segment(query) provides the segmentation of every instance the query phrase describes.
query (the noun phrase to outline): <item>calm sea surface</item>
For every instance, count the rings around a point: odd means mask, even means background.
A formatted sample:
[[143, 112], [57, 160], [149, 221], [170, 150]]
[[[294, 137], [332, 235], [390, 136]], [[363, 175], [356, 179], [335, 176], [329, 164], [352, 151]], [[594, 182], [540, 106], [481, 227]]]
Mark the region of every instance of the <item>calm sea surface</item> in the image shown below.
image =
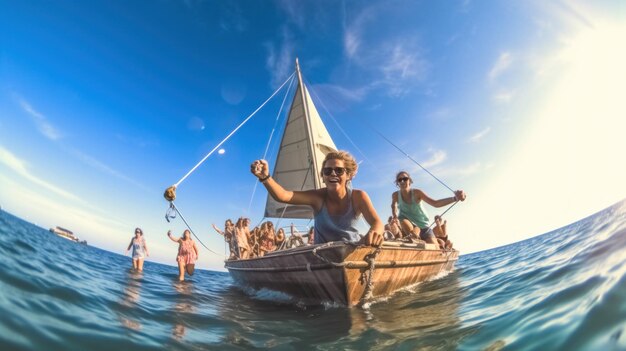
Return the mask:
[[184, 350], [238, 350], [261, 349], [292, 350], [605, 350], [626, 350], [626, 202], [622, 202], [562, 229], [515, 244], [461, 257], [455, 272], [436, 280], [423, 283], [363, 309], [334, 306], [304, 307], [286, 297], [270, 292], [246, 292], [235, 286], [227, 272], [198, 271], [188, 282], [177, 283], [176, 268], [147, 262], [143, 274], [129, 272], [129, 258], [65, 240], [5, 212], [0, 214], [0, 350], [126, 350], [161, 349]]

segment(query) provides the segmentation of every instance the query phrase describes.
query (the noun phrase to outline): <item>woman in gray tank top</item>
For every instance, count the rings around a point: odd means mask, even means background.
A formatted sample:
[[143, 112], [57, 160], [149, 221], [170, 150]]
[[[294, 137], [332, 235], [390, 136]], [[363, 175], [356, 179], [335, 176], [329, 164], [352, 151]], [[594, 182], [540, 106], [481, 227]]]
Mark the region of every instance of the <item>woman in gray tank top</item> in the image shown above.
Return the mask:
[[[269, 167], [266, 160], [256, 160], [251, 165], [251, 171], [266, 188], [271, 196], [277, 201], [290, 204], [311, 206], [315, 214], [315, 244], [319, 244], [332, 241], [343, 241], [358, 242], [368, 245], [378, 246], [382, 243], [384, 227], [373, 206], [369, 197], [365, 191], [350, 188], [348, 184], [356, 173], [358, 166], [353, 157], [345, 151], [329, 152], [322, 164], [322, 176], [327, 188], [303, 191], [294, 191], [286, 190], [269, 175]], [[362, 215], [370, 226], [366, 235], [362, 239], [356, 228], [357, 219]]]
[[126, 251], [126, 255], [132, 249], [132, 256], [133, 268], [138, 271], [143, 271], [143, 266], [144, 260], [149, 254], [148, 248], [144, 237], [143, 236], [143, 232], [141, 228], [135, 228], [135, 236], [131, 240], [129, 245]]

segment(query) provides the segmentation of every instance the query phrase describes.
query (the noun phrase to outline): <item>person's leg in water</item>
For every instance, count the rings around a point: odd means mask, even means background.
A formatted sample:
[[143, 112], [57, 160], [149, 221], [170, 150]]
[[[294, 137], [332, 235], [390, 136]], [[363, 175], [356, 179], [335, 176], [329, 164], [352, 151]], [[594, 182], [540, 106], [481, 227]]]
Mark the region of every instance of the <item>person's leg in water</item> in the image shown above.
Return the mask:
[[143, 266], [144, 260], [143, 258], [139, 258], [137, 263], [137, 270], [139, 271], [143, 271]]
[[184, 281], [185, 271], [185, 263], [181, 260], [178, 261], [179, 273], [179, 281]]

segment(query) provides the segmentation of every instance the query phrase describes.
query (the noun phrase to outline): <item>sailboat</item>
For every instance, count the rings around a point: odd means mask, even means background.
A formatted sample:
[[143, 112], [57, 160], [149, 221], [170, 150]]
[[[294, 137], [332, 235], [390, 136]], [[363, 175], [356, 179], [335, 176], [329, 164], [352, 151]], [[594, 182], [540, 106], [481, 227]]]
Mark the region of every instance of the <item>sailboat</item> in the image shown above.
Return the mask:
[[[391, 295], [397, 291], [452, 270], [459, 255], [458, 250], [442, 250], [433, 244], [392, 241], [385, 241], [379, 248], [346, 242], [336, 242], [298, 247], [270, 252], [264, 256], [246, 259], [230, 259], [225, 261], [225, 267], [238, 284], [256, 289], [266, 289], [287, 294], [306, 304], [319, 304], [328, 302], [351, 306], [365, 303], [374, 299]], [[326, 154], [337, 149], [320, 116], [303, 81], [299, 65], [296, 58], [297, 87], [291, 105], [273, 170], [273, 178], [286, 189], [293, 190], [319, 189], [324, 186], [320, 174], [321, 165]], [[290, 218], [313, 219], [313, 210], [308, 206], [289, 205], [277, 202], [268, 194], [265, 210], [265, 218]]]

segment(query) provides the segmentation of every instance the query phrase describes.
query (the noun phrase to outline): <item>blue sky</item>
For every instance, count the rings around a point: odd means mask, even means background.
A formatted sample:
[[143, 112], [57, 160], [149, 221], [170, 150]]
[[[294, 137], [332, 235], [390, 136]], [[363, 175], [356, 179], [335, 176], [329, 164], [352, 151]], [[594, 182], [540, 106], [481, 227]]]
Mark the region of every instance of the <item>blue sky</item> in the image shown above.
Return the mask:
[[[395, 173], [401, 169], [411, 171], [417, 186], [436, 198], [452, 195], [375, 133], [381, 132], [452, 188], [466, 190], [470, 197], [447, 214], [452, 237], [460, 251], [467, 253], [518, 241], [571, 223], [626, 197], [626, 137], [626, 67], [626, 5], [620, 1], [575, 2], [503, 1], [186, 1], [0, 1], [0, 205], [6, 210], [46, 228], [58, 225], [70, 228], [93, 245], [122, 254], [136, 226], [144, 228], [155, 261], [173, 265], [177, 247], [164, 237], [168, 228], [180, 233], [185, 226], [179, 219], [167, 224], [162, 190], [176, 182], [253, 111], [293, 72], [296, 56], [321, 116], [339, 148], [352, 152], [362, 162], [354, 185], [368, 191], [381, 218], [387, 218]], [[194, 230], [211, 249], [224, 253], [224, 243], [209, 225], [244, 215], [260, 221], [267, 192], [258, 187], [250, 205], [256, 179], [248, 172], [250, 162], [262, 156], [284, 95], [284, 89], [223, 145], [224, 154], [214, 154], [179, 187], [177, 203]], [[202, 249], [199, 267], [222, 270], [222, 257]], [[442, 211], [428, 209], [431, 216]]]

